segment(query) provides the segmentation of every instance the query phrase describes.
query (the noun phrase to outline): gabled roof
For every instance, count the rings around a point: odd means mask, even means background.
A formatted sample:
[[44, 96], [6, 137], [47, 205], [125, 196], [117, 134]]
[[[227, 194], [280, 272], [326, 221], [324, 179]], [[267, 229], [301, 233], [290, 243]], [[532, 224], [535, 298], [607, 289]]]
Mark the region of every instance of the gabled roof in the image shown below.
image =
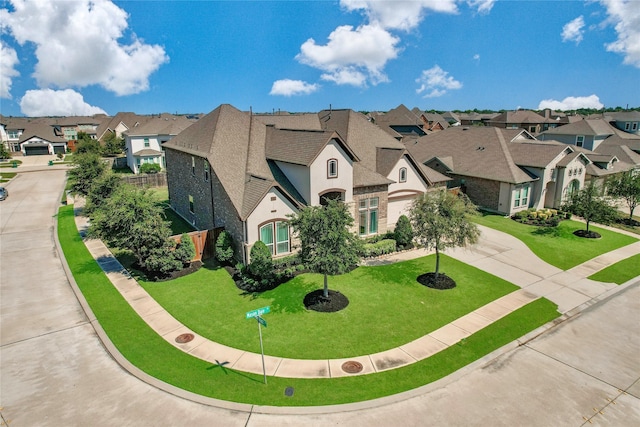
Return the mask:
[[586, 120], [581, 120], [561, 126], [542, 132], [541, 135], [548, 135], [552, 137], [554, 135], [579, 135], [602, 136], [607, 136], [616, 134], [615, 128], [602, 119], [584, 119]]
[[310, 165], [331, 140], [335, 140], [352, 160], [357, 161], [358, 159], [351, 149], [335, 131], [323, 131], [288, 129], [278, 129], [272, 126], [268, 126], [266, 134], [266, 157], [269, 159], [306, 166]]
[[509, 146], [514, 161], [520, 166], [527, 166], [539, 168], [545, 168], [555, 159], [560, 155], [564, 153], [569, 154], [574, 151], [572, 147], [555, 141], [530, 141], [525, 142], [512, 142]]
[[489, 122], [492, 123], [517, 124], [537, 124], [544, 123], [548, 120], [543, 117], [535, 112], [530, 110], [518, 110], [516, 111], [507, 111], [500, 114], [492, 118]]
[[30, 139], [36, 137], [40, 138], [49, 142], [67, 142], [64, 138], [59, 136], [55, 134], [54, 127], [50, 125], [46, 124], [29, 124], [24, 130], [19, 139], [20, 144], [21, 143]]
[[125, 134], [129, 136], [141, 136], [164, 135], [171, 135], [175, 136], [196, 122], [188, 119], [184, 116], [176, 116], [168, 114], [164, 114], [162, 115], [153, 117], [144, 123], [133, 127], [126, 131]]
[[132, 112], [119, 112], [114, 116], [105, 118], [97, 128], [96, 132], [98, 139], [102, 139], [106, 131], [115, 132], [116, 128], [122, 123], [127, 129], [133, 129], [136, 125], [140, 125], [145, 123], [153, 117], [151, 116], [145, 116], [136, 114]]
[[419, 162], [424, 163], [436, 158], [440, 159], [450, 157], [453, 164], [451, 169], [455, 174], [469, 176], [510, 183], [530, 182], [534, 179], [517, 165], [512, 156], [508, 145], [512, 139], [519, 135], [520, 131], [490, 127], [453, 127], [418, 139], [416, 143], [408, 145], [407, 148]]

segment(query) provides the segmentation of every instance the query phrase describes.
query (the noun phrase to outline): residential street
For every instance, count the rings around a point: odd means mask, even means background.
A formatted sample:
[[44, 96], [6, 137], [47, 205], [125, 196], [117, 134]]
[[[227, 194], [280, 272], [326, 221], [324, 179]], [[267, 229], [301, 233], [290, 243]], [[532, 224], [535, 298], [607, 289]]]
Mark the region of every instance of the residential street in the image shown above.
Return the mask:
[[436, 383], [396, 396], [360, 404], [320, 408], [285, 408], [253, 407], [251, 412], [237, 411], [190, 401], [147, 384], [123, 369], [105, 349], [75, 296], [64, 272], [54, 240], [55, 215], [64, 185], [65, 171], [42, 168], [39, 172], [22, 173], [7, 185], [11, 196], [0, 204], [0, 411], [3, 425], [16, 426], [284, 426], [314, 425], [385, 426], [390, 425], [481, 426], [577, 426], [581, 425], [624, 426], [640, 425], [640, 278], [606, 301], [592, 306], [573, 318], [523, 346], [516, 347], [498, 357], [487, 357]]

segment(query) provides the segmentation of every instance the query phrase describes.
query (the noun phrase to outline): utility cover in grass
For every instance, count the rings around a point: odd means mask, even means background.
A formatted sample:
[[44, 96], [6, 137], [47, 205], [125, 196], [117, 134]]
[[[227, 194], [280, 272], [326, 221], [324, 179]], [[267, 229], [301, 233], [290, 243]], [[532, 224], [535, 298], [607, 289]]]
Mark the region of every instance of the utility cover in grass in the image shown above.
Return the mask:
[[307, 294], [303, 301], [306, 309], [321, 312], [337, 312], [347, 307], [349, 303], [349, 299], [338, 291], [328, 290], [328, 297], [323, 297], [323, 289], [318, 289]]
[[443, 273], [439, 273], [436, 281], [436, 272], [430, 272], [418, 276], [417, 281], [421, 284], [430, 288], [442, 290], [451, 289], [456, 286], [456, 282], [448, 276]]

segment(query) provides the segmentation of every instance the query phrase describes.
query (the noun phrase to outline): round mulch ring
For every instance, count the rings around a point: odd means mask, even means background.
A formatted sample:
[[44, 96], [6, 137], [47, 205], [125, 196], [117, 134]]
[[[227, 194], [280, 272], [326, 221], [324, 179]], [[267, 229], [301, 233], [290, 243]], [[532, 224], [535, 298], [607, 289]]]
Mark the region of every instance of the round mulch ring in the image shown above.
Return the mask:
[[356, 361], [348, 361], [344, 363], [343, 363], [341, 367], [344, 372], [353, 374], [361, 372], [363, 369], [363, 365], [360, 363]]
[[417, 281], [421, 284], [430, 288], [441, 290], [451, 289], [456, 286], [456, 282], [452, 279], [443, 273], [439, 273], [437, 281], [435, 279], [435, 273], [431, 272], [432, 273], [426, 273], [418, 276]]
[[594, 239], [601, 238], [601, 236], [599, 233], [591, 231], [587, 232], [586, 230], [577, 230], [573, 232], [573, 234], [579, 237], [588, 238], [592, 238]]
[[190, 333], [186, 333], [178, 336], [175, 340], [176, 342], [182, 344], [187, 343], [193, 340], [194, 339], [194, 335]]
[[328, 297], [323, 297], [323, 290], [319, 289], [311, 292], [305, 296], [303, 302], [306, 309], [321, 312], [337, 312], [347, 307], [349, 303], [349, 299], [338, 291], [328, 290]]

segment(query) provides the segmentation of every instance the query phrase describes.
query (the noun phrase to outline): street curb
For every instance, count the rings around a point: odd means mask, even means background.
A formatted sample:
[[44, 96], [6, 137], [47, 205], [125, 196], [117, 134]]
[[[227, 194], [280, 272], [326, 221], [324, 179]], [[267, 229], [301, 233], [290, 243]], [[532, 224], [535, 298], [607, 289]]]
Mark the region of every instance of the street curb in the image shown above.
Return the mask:
[[196, 394], [171, 385], [147, 374], [128, 361], [118, 350], [109, 338], [99, 323], [84, 296], [77, 285], [62, 251], [58, 237], [58, 221], [54, 223], [54, 239], [61, 263], [71, 287], [96, 334], [107, 352], [123, 369], [133, 376], [155, 388], [184, 399], [197, 403], [233, 411], [251, 413], [271, 415], [307, 415], [351, 412], [376, 408], [408, 400], [438, 389], [443, 388], [479, 368], [481, 369], [491, 364], [499, 357], [525, 345], [535, 339], [576, 317], [584, 311], [602, 303], [632, 286], [640, 284], [639, 276], [602, 294], [563, 314], [559, 317], [465, 366], [443, 378], [417, 388], [393, 395], [360, 402], [321, 406], [273, 406], [239, 403], [216, 399]]

